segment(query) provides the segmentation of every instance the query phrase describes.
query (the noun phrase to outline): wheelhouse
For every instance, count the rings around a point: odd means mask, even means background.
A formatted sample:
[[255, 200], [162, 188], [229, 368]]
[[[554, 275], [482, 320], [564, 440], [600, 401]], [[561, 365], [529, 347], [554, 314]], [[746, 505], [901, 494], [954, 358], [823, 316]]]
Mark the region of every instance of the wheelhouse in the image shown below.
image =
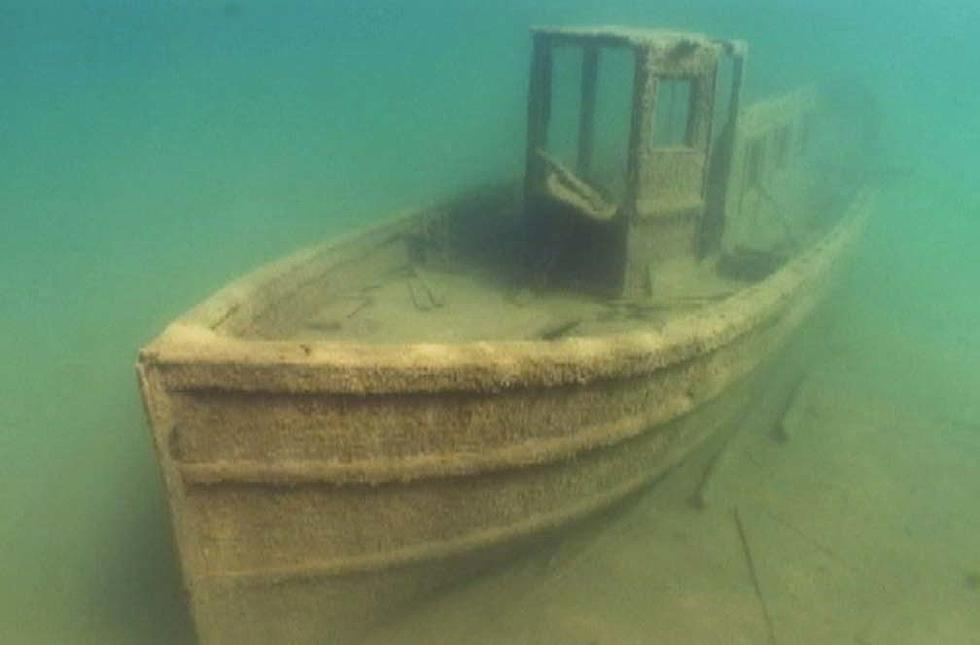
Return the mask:
[[682, 32], [597, 28], [593, 29], [534, 29], [528, 108], [525, 189], [532, 271], [552, 282], [574, 283], [578, 287], [629, 297], [649, 296], [654, 288], [654, 273], [675, 262], [683, 262], [711, 252], [717, 246], [726, 207], [727, 190], [747, 47], [744, 43]]

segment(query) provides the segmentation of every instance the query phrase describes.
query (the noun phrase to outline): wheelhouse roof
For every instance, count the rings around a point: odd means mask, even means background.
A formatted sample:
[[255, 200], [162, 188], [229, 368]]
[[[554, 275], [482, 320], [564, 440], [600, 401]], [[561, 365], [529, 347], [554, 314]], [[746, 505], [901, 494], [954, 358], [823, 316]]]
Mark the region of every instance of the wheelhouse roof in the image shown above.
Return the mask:
[[710, 48], [729, 54], [736, 54], [745, 50], [744, 41], [716, 39], [700, 33], [675, 30], [655, 29], [639, 29], [614, 26], [596, 26], [594, 27], [537, 27], [532, 29], [533, 34], [547, 38], [556, 44], [587, 45], [638, 47], [654, 50], [672, 50], [679, 46], [693, 46]]

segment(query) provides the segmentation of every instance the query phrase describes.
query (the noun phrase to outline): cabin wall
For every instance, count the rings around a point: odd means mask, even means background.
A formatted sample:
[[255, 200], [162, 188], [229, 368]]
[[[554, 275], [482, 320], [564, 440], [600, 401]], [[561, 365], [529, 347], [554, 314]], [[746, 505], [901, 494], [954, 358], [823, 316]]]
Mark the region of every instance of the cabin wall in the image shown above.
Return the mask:
[[[623, 292], [627, 297], [645, 297], [657, 293], [656, 277], [665, 264], [690, 261], [697, 252], [698, 234], [706, 203], [707, 173], [711, 147], [716, 78], [720, 52], [714, 47], [697, 47], [686, 51], [638, 52], [637, 61], [636, 94], [633, 107], [634, 130], [630, 149], [632, 194], [626, 206], [627, 230]], [[656, 119], [667, 114], [657, 106], [666, 99], [664, 90], [668, 83], [688, 83], [687, 105], [681, 106], [685, 131], [679, 143], [664, 145], [656, 141]]]
[[748, 106], [739, 117], [732, 156], [725, 209], [725, 234], [722, 241], [723, 251], [729, 253], [745, 242], [745, 233], [739, 231], [739, 227], [746, 223], [758, 227], [759, 220], [768, 216], [771, 237], [778, 236], [792, 213], [786, 211], [797, 206], [800, 192], [807, 189], [806, 181], [800, 177], [808, 141], [812, 135], [814, 116], [817, 104], [817, 95], [814, 88], [808, 87]]

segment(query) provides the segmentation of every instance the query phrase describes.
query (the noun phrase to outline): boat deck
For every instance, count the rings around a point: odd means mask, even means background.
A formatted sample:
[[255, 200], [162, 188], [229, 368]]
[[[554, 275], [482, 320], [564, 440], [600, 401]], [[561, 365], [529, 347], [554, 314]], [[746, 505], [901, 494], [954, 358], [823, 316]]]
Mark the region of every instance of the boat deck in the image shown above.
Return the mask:
[[[599, 295], [596, 289], [578, 284], [579, 276], [562, 274], [557, 282], [538, 266], [529, 267], [524, 239], [525, 217], [519, 200], [506, 190], [478, 192], [443, 207], [418, 212], [341, 243], [315, 247], [293, 259], [244, 279], [229, 292], [229, 299], [214, 305], [216, 331], [248, 340], [331, 341], [386, 345], [409, 343], [454, 343], [547, 340], [578, 336], [601, 336], [663, 326], [673, 318], [690, 316], [767, 277], [830, 229], [847, 197], [846, 191], [827, 195], [798, 173], [783, 172], [765, 195], [750, 193], [743, 198], [743, 216], [727, 224], [727, 247], [703, 259], [681, 256], [660, 262], [650, 276], [653, 294], [625, 299]], [[576, 261], [588, 263], [591, 259], [586, 253]], [[548, 261], [539, 253], [535, 260]]]
[[656, 299], [627, 301], [590, 296], [565, 290], [547, 289], [538, 290], [504, 284], [474, 272], [446, 272], [407, 266], [366, 286], [332, 298], [292, 330], [290, 338], [300, 340], [327, 340], [372, 343], [436, 342], [445, 343], [510, 340], [550, 340], [579, 335], [595, 336], [633, 330], [645, 324], [658, 329], [672, 316], [687, 313], [725, 298], [739, 290], [746, 283], [723, 278], [712, 263], [706, 262], [676, 269], [665, 282]]

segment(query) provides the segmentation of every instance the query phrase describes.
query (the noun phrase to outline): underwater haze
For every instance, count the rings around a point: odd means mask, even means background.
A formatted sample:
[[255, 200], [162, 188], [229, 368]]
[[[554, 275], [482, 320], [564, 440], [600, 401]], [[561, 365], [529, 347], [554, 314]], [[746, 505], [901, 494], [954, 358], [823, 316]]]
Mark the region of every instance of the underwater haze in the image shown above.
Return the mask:
[[[502, 0], [302, 1], [294, 0], [0, 0], [0, 580], [0, 643], [185, 643], [194, 637], [172, 546], [166, 504], [132, 370], [137, 351], [171, 320], [238, 275], [301, 247], [475, 185], [518, 178], [523, 170], [530, 26], [609, 24], [686, 29], [749, 42], [747, 100], [812, 81], [865, 88], [881, 118], [881, 153], [872, 173], [882, 190], [848, 294], [832, 360], [823, 365], [815, 398], [832, 409], [879, 410], [875, 447], [854, 487], [883, 484], [873, 507], [895, 509], [888, 532], [837, 535], [841, 552], [861, 543], [880, 565], [859, 582], [893, 599], [824, 610], [829, 622], [848, 615], [857, 642], [976, 643], [980, 628], [980, 430], [980, 92], [976, 91], [980, 5], [970, 0], [846, 2], [842, 0]], [[619, 631], [598, 628], [582, 643], [642, 642], [644, 637], [618, 623]], [[406, 628], [418, 634], [438, 633], [439, 615]], [[488, 626], [485, 634], [463, 631], [477, 643], [505, 637]], [[511, 641], [541, 642], [512, 626]], [[784, 642], [813, 642], [784, 628]], [[850, 450], [849, 434], [840, 439], [831, 449]], [[793, 620], [776, 612], [777, 627]]]

